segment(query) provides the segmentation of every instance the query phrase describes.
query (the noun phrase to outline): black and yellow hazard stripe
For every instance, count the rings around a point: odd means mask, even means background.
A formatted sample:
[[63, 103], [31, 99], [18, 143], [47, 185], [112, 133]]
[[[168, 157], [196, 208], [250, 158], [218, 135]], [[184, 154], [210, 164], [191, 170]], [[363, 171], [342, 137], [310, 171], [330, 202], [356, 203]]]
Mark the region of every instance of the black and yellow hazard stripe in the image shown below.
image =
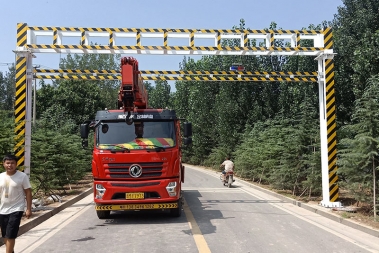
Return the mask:
[[97, 76], [89, 75], [74, 75], [76, 74], [68, 75], [49, 75], [45, 74], [47, 75], [34, 75], [34, 78], [39, 79], [46, 79], [65, 80], [121, 80], [121, 76], [119, 75], [95, 75]]
[[334, 64], [332, 59], [326, 59], [325, 62], [326, 100], [327, 129], [328, 160], [329, 184], [329, 192], [330, 202], [334, 202], [339, 198], [338, 191], [338, 186], [337, 181], [338, 181], [336, 160], [337, 161], [336, 135], [336, 107], [335, 102], [334, 79]]
[[112, 46], [114, 45], [114, 34], [112, 30], [109, 34], [109, 45]]
[[293, 34], [298, 33], [302, 34], [313, 35], [322, 33], [322, 31], [310, 30], [277, 30], [263, 29], [259, 30], [245, 29], [247, 30], [239, 29], [179, 29], [145, 28], [92, 28], [80, 27], [82, 28], [74, 27], [50, 27], [46, 26], [42, 27], [37, 26], [33, 26], [28, 28], [32, 31], [53, 31], [53, 29], [57, 29], [59, 31], [69, 31], [78, 32], [83, 30], [86, 32], [130, 32], [155, 33], [162, 33], [166, 32], [175, 33], [190, 33], [194, 32], [201, 33], [207, 33], [238, 34], [245, 34], [243, 33], [252, 34], [268, 34], [272, 33], [277, 34]]
[[[277, 81], [300, 82], [318, 82], [316, 77], [304, 77], [279, 76], [273, 76], [269, 77], [261, 76], [242, 76], [238, 77], [234, 76], [207, 76], [202, 76], [141, 76], [141, 79], [146, 81], [151, 80], [156, 81], [156, 80], [179, 81], [252, 81]], [[121, 75], [98, 75], [94, 76], [90, 75], [76, 75], [35, 75], [34, 78], [40, 79], [73, 80], [121, 80]]]
[[[191, 32], [190, 35], [190, 47], [194, 47], [195, 46], [194, 43], [194, 32]], [[219, 46], [219, 43], [217, 43], [217, 46]], [[218, 37], [217, 40], [219, 39]]]
[[109, 205], [97, 205], [95, 206], [95, 210], [109, 211], [116, 210], [138, 210], [157, 209], [167, 209], [178, 208], [178, 203], [152, 203], [150, 204], [137, 204]]
[[[20, 169], [23, 169], [24, 164], [25, 160], [25, 137], [26, 103], [26, 74], [27, 62], [26, 57], [17, 56], [16, 61], [16, 81], [15, 104], [15, 145], [14, 150], [15, 154], [18, 158], [18, 165]], [[27, 30], [28, 28], [26, 23], [18, 23], [17, 26], [17, 43], [16, 43], [18, 47], [26, 46], [27, 40]]]
[[168, 45], [168, 33], [166, 30], [163, 35], [163, 46], [167, 47]]
[[244, 32], [243, 35], [243, 47], [250, 46], [250, 44], [248, 42], [248, 38], [247, 34], [248, 36], [247, 32]]
[[136, 34], [136, 43], [137, 47], [141, 47], [141, 33], [138, 31]]
[[264, 81], [274, 81], [301, 82], [299, 81], [306, 82], [316, 82], [318, 78], [306, 77], [288, 77], [290, 76], [284, 77], [278, 77], [249, 76], [250, 77], [244, 76], [239, 77], [231, 76], [185, 76], [181, 77], [171, 76], [142, 76], [143, 81], [144, 80], [156, 80], [179, 81], [243, 81], [247, 82]]
[[46, 69], [36, 68], [32, 71], [35, 73], [43, 73], [62, 74], [119, 74], [120, 72], [120, 70], [88, 70], [70, 69]]
[[[317, 72], [291, 72], [281, 71], [277, 72], [255, 71], [244, 71], [240, 72], [236, 71], [187, 71], [179, 70], [181, 71], [163, 70], [140, 70], [139, 73], [146, 75], [251, 75], [268, 76], [266, 75], [273, 76], [287, 76], [310, 77], [317, 77]], [[45, 69], [35, 68], [33, 73], [40, 74], [48, 73], [55, 74], [97, 74], [101, 75], [106, 74], [110, 74], [115, 75], [120, 74], [120, 70], [90, 70], [68, 69]]]
[[58, 33], [57, 29], [54, 28], [53, 31], [53, 44], [56, 45], [58, 41]]
[[[328, 159], [329, 186], [329, 192], [330, 202], [334, 202], [338, 199], [339, 195], [337, 168], [336, 161], [337, 163], [336, 123], [336, 104], [335, 100], [334, 77], [334, 64], [333, 59], [325, 59], [325, 72], [326, 94], [326, 104], [327, 126], [327, 137]], [[324, 32], [324, 42], [325, 48], [332, 49], [333, 44], [332, 37], [332, 33], [331, 29], [326, 29]]]
[[331, 28], [327, 28], [323, 31], [324, 39], [324, 48], [327, 49], [332, 49], [333, 47], [332, 30]]
[[16, 43], [18, 47], [25, 46], [27, 43], [27, 32], [28, 28], [26, 23], [18, 23], [17, 26], [17, 43]]
[[297, 32], [296, 35], [296, 47], [299, 48], [300, 46], [300, 33]]
[[[300, 34], [314, 35], [322, 33], [326, 36], [329, 34], [330, 27], [323, 31], [309, 30], [273, 30], [267, 29], [257, 30], [245, 29], [247, 30], [233, 29], [171, 29], [149, 28], [92, 28], [60, 27], [40, 27], [34, 26], [27, 28], [33, 31], [53, 31], [57, 35], [57, 31], [70, 31], [81, 32], [81, 41], [80, 45], [56, 45], [57, 39], [55, 34], [54, 37], [53, 45], [45, 44], [32, 44], [27, 46], [33, 49], [68, 49], [91, 50], [164, 50], [187, 51], [199, 50], [202, 51], [217, 51], [221, 50], [226, 51], [258, 51], [267, 50], [267, 47], [248, 47], [248, 34], [268, 34], [269, 36], [270, 51], [288, 52], [297, 51], [320, 51], [325, 49], [322, 47], [300, 47]], [[87, 32], [109, 32], [109, 45], [83, 45], [86, 44], [84, 41]], [[136, 33], [136, 41], [135, 45], [114, 46], [113, 35], [114, 32], [131, 32]], [[163, 33], [163, 46], [141, 46], [141, 33]], [[222, 34], [241, 34], [243, 37], [243, 46], [237, 47], [221, 47], [221, 38]], [[209, 47], [195, 46], [194, 40], [195, 34], [206, 34], [211, 33], [216, 35], [216, 45], [213, 47]], [[168, 46], [168, 39], [169, 33], [185, 33], [189, 34], [189, 46]], [[275, 35], [280, 35], [282, 34], [292, 34], [296, 35], [296, 47], [275, 47]]]
[[270, 50], [273, 50], [275, 43], [274, 33], [272, 31], [270, 34], [269, 42], [270, 46]]
[[[337, 154], [336, 121], [336, 105], [334, 87], [334, 64], [333, 59], [325, 59], [325, 65], [326, 107], [327, 125], [327, 129], [328, 161], [329, 185], [329, 198], [330, 202], [335, 202], [338, 198], [338, 186], [337, 163]], [[324, 37], [324, 49], [333, 49], [333, 36], [331, 28], [327, 28], [323, 31]]]
[[287, 72], [281, 71], [277, 72], [255, 71], [244, 71], [240, 72], [236, 71], [176, 71], [154, 70], [141, 70], [139, 71], [141, 74], [150, 75], [243, 75], [250, 75], [255, 76], [253, 75], [264, 76], [280, 76], [313, 77], [317, 77], [317, 72]]
[[24, 166], [25, 154], [25, 137], [26, 103], [26, 57], [17, 57], [16, 62], [16, 81], [15, 104], [15, 148], [14, 146], [15, 155], [19, 158], [18, 163], [20, 167]]
[[[164, 50], [187, 51], [199, 50], [202, 51], [260, 51], [264, 51], [268, 49], [265, 47], [249, 47], [227, 46], [223, 47], [203, 46], [189, 47], [191, 46], [142, 46], [138, 44], [141, 44], [140, 38], [137, 34], [137, 45], [135, 46], [120, 46], [98, 45], [61, 45], [39, 44], [34, 44], [26, 45], [30, 48], [35, 49], [65, 49], [76, 50], [74, 49], [83, 50]], [[320, 47], [272, 47], [270, 51], [288, 51], [286, 52], [295, 51], [301, 51], [305, 52], [320, 51], [324, 49]]]
[[81, 35], [80, 45], [85, 45], [86, 31], [84, 29], [80, 29]]

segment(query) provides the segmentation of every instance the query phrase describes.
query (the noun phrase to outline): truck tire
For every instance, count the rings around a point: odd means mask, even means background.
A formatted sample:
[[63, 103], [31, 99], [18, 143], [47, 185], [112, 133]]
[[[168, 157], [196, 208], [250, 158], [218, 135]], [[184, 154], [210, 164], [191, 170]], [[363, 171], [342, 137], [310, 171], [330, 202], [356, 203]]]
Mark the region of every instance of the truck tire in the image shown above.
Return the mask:
[[180, 217], [182, 212], [182, 198], [180, 198], [177, 203], [178, 203], [178, 207], [173, 209], [170, 209], [170, 216], [175, 217]]
[[97, 210], [96, 212], [99, 219], [108, 219], [110, 216], [110, 211], [101, 211]]

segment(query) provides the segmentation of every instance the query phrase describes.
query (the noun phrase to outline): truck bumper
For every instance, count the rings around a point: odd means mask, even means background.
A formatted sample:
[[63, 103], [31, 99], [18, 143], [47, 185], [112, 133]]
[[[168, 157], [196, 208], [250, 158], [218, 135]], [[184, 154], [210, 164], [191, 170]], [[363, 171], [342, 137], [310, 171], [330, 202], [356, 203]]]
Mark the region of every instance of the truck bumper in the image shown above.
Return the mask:
[[96, 205], [96, 210], [132, 210], [155, 209], [165, 209], [178, 208], [178, 200], [180, 200], [181, 194], [181, 183], [178, 178], [174, 178], [170, 179], [165, 179], [141, 181], [112, 181], [94, 180], [94, 201]]
[[141, 204], [127, 204], [121, 205], [117, 204], [111, 205], [96, 205], [95, 209], [98, 210], [104, 211], [109, 210], [107, 211], [127, 210], [138, 210], [165, 209], [169, 209], [178, 208], [178, 203], [176, 202], [174, 203], [161, 203]]

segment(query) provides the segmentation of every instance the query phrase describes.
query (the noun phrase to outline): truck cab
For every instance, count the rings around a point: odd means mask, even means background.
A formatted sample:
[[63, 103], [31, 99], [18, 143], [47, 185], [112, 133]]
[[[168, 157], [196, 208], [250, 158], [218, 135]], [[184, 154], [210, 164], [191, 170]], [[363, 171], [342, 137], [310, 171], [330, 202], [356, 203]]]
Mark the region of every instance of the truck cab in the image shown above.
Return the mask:
[[83, 140], [83, 146], [88, 146], [89, 129], [94, 129], [94, 146], [92, 164], [92, 171], [94, 182], [94, 199], [97, 214], [100, 219], [108, 218], [112, 210], [169, 209], [172, 216], [181, 216], [182, 200], [181, 185], [184, 181], [184, 167], [181, 160], [182, 147], [191, 143], [192, 128], [190, 123], [184, 123], [184, 133], [182, 138], [180, 122], [174, 110], [164, 109], [137, 109], [128, 116], [123, 110], [108, 110], [98, 111], [95, 120], [81, 124], [81, 136]]

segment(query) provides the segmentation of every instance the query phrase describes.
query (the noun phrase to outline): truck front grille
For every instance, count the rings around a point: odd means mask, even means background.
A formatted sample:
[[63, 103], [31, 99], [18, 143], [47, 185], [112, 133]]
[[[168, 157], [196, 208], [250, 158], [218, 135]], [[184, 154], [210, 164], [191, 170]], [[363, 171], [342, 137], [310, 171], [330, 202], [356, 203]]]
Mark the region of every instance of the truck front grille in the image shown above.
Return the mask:
[[[125, 179], [129, 178], [132, 179], [134, 178], [130, 176], [129, 171], [129, 167], [136, 163], [109, 163], [111, 164], [107, 164], [108, 169], [106, 171], [110, 178], [120, 178]], [[141, 163], [137, 163], [142, 167], [142, 175], [138, 178], [146, 178], [159, 177], [162, 175], [163, 167], [163, 162], [145, 162]]]
[[161, 183], [159, 182], [150, 182], [148, 183], [111, 183], [112, 186], [121, 187], [133, 187], [131, 188], [142, 187], [158, 185]]

